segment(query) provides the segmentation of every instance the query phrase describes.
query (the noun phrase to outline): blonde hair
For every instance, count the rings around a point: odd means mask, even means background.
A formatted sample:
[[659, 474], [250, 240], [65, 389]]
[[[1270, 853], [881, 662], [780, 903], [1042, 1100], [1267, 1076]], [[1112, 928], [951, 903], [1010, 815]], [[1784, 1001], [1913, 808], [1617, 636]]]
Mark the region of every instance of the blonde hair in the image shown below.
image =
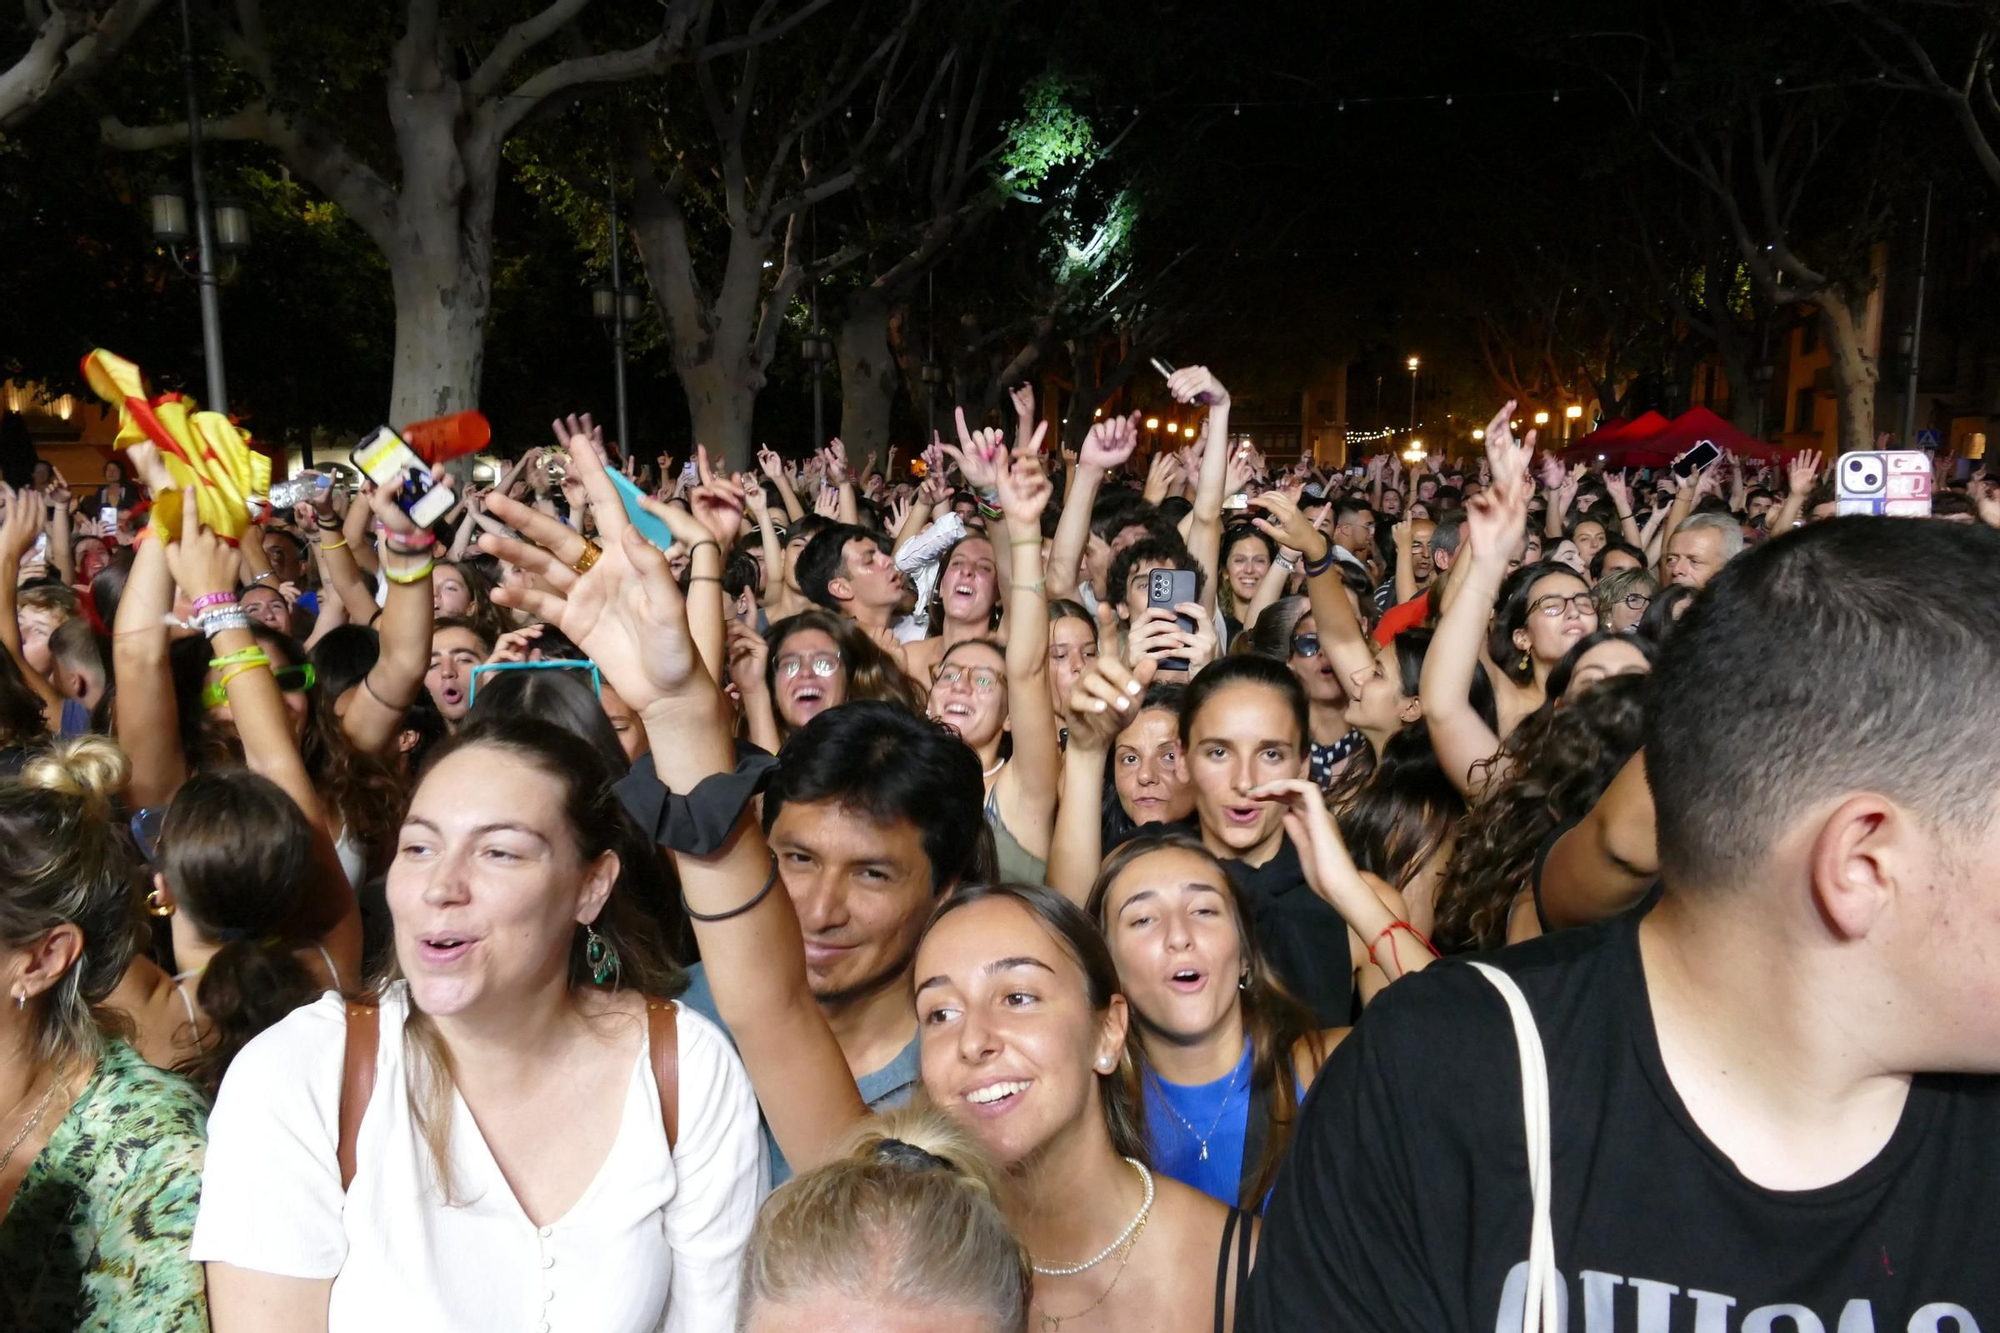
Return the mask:
[[760, 1304], [804, 1305], [830, 1291], [852, 1298], [963, 1312], [983, 1318], [994, 1333], [1020, 1333], [1027, 1328], [1033, 1277], [1028, 1252], [1010, 1230], [996, 1201], [997, 1173], [976, 1143], [934, 1109], [917, 1105], [869, 1121], [832, 1160], [774, 1190], [762, 1208], [744, 1258], [737, 1328], [747, 1330]]
[[129, 781], [130, 765], [123, 751], [109, 738], [86, 736], [63, 742], [27, 761], [16, 782], [0, 784], [0, 947], [23, 948], [63, 925], [75, 925], [83, 935], [82, 951], [62, 979], [39, 997], [34, 1050], [36, 1059], [62, 1069], [97, 1056], [106, 1033], [123, 1034], [124, 1024], [114, 1013], [96, 1008], [111, 993], [131, 963], [141, 925], [134, 862], [113, 817], [112, 798]]

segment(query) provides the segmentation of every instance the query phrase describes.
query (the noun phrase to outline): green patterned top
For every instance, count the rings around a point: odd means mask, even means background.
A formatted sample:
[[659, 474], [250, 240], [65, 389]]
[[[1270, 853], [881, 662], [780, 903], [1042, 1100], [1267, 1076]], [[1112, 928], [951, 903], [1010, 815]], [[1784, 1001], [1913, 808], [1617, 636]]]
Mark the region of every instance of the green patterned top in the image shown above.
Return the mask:
[[205, 1149], [206, 1105], [188, 1081], [150, 1066], [128, 1044], [109, 1042], [91, 1080], [30, 1167], [0, 1226], [0, 1327], [15, 1333], [204, 1333], [209, 1328], [202, 1270], [189, 1256]]

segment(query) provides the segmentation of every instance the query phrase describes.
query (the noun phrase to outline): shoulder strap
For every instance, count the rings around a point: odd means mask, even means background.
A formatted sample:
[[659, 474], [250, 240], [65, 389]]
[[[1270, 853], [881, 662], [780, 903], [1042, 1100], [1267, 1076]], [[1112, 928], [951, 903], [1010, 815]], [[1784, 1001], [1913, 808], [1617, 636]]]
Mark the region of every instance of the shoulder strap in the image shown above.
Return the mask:
[[1238, 1186], [1238, 1204], [1251, 1212], [1261, 1212], [1264, 1200], [1251, 1194], [1259, 1175], [1265, 1149], [1270, 1137], [1276, 1089], [1280, 1081], [1274, 1073], [1273, 1077], [1261, 1083], [1253, 1082], [1246, 1110], [1245, 1134]]
[[1239, 1208], [1232, 1206], [1228, 1210], [1218, 1252], [1215, 1286], [1214, 1327], [1216, 1333], [1225, 1333], [1225, 1314], [1228, 1309], [1227, 1296], [1230, 1273], [1229, 1261], [1232, 1242], [1243, 1214]]
[[1470, 963], [1497, 989], [1508, 1009], [1518, 1047], [1531, 1203], [1531, 1230], [1522, 1320], [1522, 1333], [1557, 1333], [1559, 1317], [1550, 1203], [1551, 1175], [1550, 1102], [1546, 1058], [1534, 1017], [1524, 994], [1511, 976], [1487, 963]]
[[374, 1005], [349, 1001], [345, 1007], [345, 1048], [339, 1112], [337, 1158], [343, 1194], [349, 1188], [356, 1173], [356, 1152], [359, 1130], [376, 1081], [380, 1028], [380, 1010]]
[[648, 1015], [648, 1032], [652, 1063], [661, 1102], [663, 1121], [670, 1150], [677, 1145], [678, 1115], [679, 1111], [678, 1090], [677, 1006], [671, 1001], [648, 997], [647, 1001]]

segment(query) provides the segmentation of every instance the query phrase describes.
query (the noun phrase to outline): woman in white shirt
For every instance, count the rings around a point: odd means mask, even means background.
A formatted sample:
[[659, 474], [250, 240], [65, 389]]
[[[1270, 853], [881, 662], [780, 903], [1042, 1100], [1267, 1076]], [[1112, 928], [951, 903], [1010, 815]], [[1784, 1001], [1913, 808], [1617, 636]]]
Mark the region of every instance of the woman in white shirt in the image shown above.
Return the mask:
[[[213, 1323], [218, 1333], [374, 1333], [393, 1328], [641, 1333], [733, 1329], [738, 1266], [767, 1178], [751, 1084], [725, 1037], [701, 1016], [678, 1006], [677, 1115], [664, 1105], [649, 1037], [646, 997], [672, 993], [679, 974], [655, 952], [639, 912], [639, 883], [660, 891], [656, 861], [618, 804], [600, 760], [586, 743], [542, 720], [500, 716], [468, 727], [438, 752], [413, 797], [387, 881], [395, 954], [381, 999], [374, 1083], [356, 1133], [341, 1135], [349, 1008], [331, 994], [255, 1038], [234, 1061], [216, 1101], [193, 1252], [206, 1265]], [[352, 1181], [343, 1194], [343, 1145], [352, 1149]]]

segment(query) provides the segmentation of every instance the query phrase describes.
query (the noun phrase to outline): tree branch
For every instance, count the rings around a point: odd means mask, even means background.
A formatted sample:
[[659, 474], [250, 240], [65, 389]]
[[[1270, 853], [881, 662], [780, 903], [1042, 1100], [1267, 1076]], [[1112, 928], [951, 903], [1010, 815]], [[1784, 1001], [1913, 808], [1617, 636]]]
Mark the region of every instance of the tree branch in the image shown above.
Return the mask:
[[497, 90], [510, 69], [526, 54], [579, 16], [595, 0], [556, 0], [545, 8], [509, 28], [474, 72], [465, 88], [473, 99], [482, 99]]
[[17, 128], [39, 107], [72, 86], [88, 80], [120, 53], [158, 6], [162, 0], [120, 0], [93, 22], [71, 9], [41, 6], [40, 0], [29, 0], [24, 13], [36, 32], [27, 52], [0, 75], [0, 128]]

